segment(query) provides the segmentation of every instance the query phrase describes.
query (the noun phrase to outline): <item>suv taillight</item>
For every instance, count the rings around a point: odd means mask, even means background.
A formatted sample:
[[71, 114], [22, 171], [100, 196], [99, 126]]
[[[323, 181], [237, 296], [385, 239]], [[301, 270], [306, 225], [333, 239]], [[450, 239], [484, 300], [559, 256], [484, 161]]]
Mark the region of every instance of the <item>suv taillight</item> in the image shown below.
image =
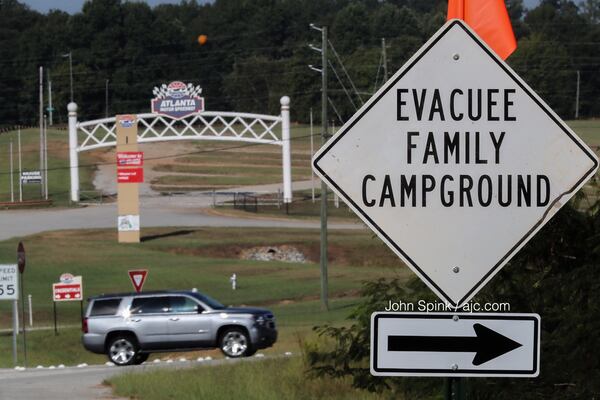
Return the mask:
[[88, 333], [88, 319], [86, 316], [82, 321], [82, 332], [84, 333]]

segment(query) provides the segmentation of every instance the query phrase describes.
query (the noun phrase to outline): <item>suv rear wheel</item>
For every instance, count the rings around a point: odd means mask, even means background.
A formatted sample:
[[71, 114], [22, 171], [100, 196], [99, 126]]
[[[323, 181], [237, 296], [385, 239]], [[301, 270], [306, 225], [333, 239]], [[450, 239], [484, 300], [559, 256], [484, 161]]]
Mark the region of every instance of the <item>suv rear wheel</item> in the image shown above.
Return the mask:
[[127, 365], [138, 364], [144, 361], [138, 362], [142, 356], [139, 352], [139, 347], [136, 340], [129, 335], [118, 335], [111, 339], [107, 346], [107, 355], [110, 361], [119, 366], [125, 366]]
[[246, 357], [255, 353], [250, 341], [250, 339], [246, 331], [240, 328], [229, 328], [221, 336], [219, 344], [221, 350], [225, 356], [232, 358]]

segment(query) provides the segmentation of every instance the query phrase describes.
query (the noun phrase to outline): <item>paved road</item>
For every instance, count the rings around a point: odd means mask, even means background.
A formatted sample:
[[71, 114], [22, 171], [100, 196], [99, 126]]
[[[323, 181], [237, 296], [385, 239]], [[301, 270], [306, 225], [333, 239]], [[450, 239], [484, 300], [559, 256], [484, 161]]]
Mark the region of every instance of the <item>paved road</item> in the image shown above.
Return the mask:
[[[141, 227], [261, 227], [308, 228], [319, 228], [319, 222], [288, 220], [277, 218], [240, 218], [210, 215], [205, 211], [212, 206], [212, 196], [202, 193], [184, 195], [143, 197], [140, 202], [141, 206]], [[0, 210], [0, 240], [29, 235], [47, 231], [70, 229], [116, 228], [117, 210], [116, 202], [111, 204], [93, 205], [81, 208], [25, 210]], [[271, 191], [276, 192], [280, 185], [264, 185], [254, 187], [231, 189], [233, 191], [243, 190], [261, 192]], [[362, 229], [365, 225], [352, 223], [330, 223], [329, 228], [334, 229]], [[294, 187], [300, 189], [310, 186], [310, 181], [294, 182]]]
[[140, 366], [120, 367], [99, 365], [95, 366], [87, 366], [82, 368], [72, 367], [61, 369], [28, 369], [24, 371], [18, 371], [10, 369], [0, 369], [0, 400], [62, 400], [66, 399], [87, 400], [117, 399], [111, 393], [110, 388], [102, 385], [102, 381], [115, 375], [127, 372], [139, 372], [162, 368], [188, 368], [201, 365], [206, 366], [213, 366], [237, 362], [247, 362], [260, 361], [268, 357], [260, 358], [253, 357], [248, 359], [236, 360], [229, 360], [223, 359], [200, 362], [194, 361], [179, 362], [175, 361], [169, 365], [164, 361], [158, 364], [152, 363], [146, 363]]

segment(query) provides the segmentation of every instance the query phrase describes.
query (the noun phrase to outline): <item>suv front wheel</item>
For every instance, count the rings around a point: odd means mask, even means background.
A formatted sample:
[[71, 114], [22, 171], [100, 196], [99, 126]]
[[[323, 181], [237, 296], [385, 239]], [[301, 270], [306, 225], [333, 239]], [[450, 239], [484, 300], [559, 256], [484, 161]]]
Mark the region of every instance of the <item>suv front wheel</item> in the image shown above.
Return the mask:
[[224, 355], [231, 358], [248, 357], [255, 353], [249, 337], [245, 330], [238, 328], [231, 328], [222, 333], [219, 344], [220, 348]]
[[140, 355], [139, 353], [139, 347], [136, 340], [129, 335], [118, 335], [111, 339], [107, 346], [107, 355], [110, 361], [119, 366], [124, 366], [128, 365], [139, 364]]

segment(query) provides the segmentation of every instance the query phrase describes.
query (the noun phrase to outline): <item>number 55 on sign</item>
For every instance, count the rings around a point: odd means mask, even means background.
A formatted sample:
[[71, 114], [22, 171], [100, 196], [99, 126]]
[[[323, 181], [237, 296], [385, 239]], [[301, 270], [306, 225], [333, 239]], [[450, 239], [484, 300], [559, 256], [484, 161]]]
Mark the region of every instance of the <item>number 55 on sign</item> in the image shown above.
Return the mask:
[[0, 264], [0, 300], [18, 300], [18, 265], [12, 265]]

